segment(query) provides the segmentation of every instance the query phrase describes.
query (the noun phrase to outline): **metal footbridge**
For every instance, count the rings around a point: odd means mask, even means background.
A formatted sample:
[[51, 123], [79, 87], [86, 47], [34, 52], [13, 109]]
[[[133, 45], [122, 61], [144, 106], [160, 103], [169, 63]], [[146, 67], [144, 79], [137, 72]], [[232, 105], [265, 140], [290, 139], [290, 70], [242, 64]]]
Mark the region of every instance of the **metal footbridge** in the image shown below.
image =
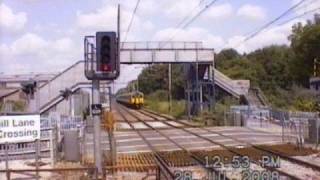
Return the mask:
[[[203, 48], [201, 42], [126, 42], [121, 45], [122, 48], [120, 52], [120, 64], [141, 64], [164, 63], [185, 63], [214, 64], [214, 49]], [[91, 82], [86, 79], [84, 75], [84, 61], [78, 61], [54, 77], [49, 81], [39, 87], [38, 93], [35, 94], [39, 96], [40, 112], [43, 113], [47, 111], [65, 99], [64, 92], [68, 91], [69, 93], [73, 93], [79, 89], [85, 87], [91, 87]], [[233, 96], [238, 98], [242, 95], [247, 94], [248, 90], [248, 82], [233, 80], [223, 74], [215, 69], [214, 72], [214, 83]]]

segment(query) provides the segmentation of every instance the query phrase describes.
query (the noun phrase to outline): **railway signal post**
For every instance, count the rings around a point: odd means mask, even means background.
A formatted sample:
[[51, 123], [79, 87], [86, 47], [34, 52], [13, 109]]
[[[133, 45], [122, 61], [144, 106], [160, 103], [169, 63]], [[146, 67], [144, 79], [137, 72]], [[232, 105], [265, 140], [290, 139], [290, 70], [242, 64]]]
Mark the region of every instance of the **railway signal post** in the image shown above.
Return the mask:
[[97, 32], [95, 36], [86, 36], [84, 41], [85, 71], [85, 75], [87, 79], [92, 80], [92, 99], [91, 112], [93, 120], [94, 128], [94, 150], [95, 164], [99, 174], [102, 174], [102, 159], [101, 155], [100, 134], [101, 119], [102, 107], [100, 100], [100, 80], [112, 80], [116, 79], [119, 75], [119, 71], [120, 67], [119, 62], [119, 39], [116, 32]]
[[[102, 106], [100, 100], [100, 80], [107, 80], [111, 81], [116, 79], [120, 73], [120, 58], [119, 51], [120, 35], [119, 31], [120, 27], [119, 23], [120, 15], [119, 10], [120, 8], [118, 6], [118, 33], [114, 32], [97, 32], [95, 36], [86, 36], [84, 40], [84, 48], [85, 70], [85, 75], [87, 79], [92, 80], [92, 99], [91, 112], [93, 120], [94, 128], [94, 151], [95, 165], [98, 170], [99, 175], [105, 174], [102, 171], [102, 157], [100, 139], [100, 131], [102, 112]], [[111, 152], [112, 160], [115, 156], [116, 150], [111, 146]], [[109, 132], [109, 137], [114, 134]]]

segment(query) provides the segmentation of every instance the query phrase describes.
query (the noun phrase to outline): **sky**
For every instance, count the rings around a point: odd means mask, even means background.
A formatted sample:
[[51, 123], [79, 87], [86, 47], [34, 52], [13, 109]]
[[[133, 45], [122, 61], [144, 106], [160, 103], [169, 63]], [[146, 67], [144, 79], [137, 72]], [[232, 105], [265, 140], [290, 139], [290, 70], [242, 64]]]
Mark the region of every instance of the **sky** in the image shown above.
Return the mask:
[[[116, 30], [117, 4], [121, 4], [121, 36], [124, 37], [134, 8], [137, 0], [0, 0], [0, 73], [11, 74], [33, 72], [59, 72], [78, 61], [83, 59], [83, 40], [85, 35], [94, 35], [96, 31], [111, 31]], [[288, 38], [293, 24], [299, 21], [303, 22], [312, 15], [305, 16], [286, 23], [281, 23], [308, 10], [320, 7], [320, 0], [307, 0], [297, 9], [246, 43], [241, 43], [245, 37], [276, 17], [301, 0], [219, 0], [202, 14], [195, 21], [185, 28], [176, 28], [184, 17], [193, 15], [213, 0], [140, 0], [134, 20], [126, 41], [165, 41], [170, 39], [174, 34], [173, 41], [202, 41], [205, 47], [214, 48], [218, 53], [221, 49], [233, 47], [243, 54], [268, 45], [279, 44], [289, 44]], [[122, 66], [122, 72], [120, 77], [117, 81], [119, 85], [135, 79], [142, 68], [138, 64], [129, 66]]]

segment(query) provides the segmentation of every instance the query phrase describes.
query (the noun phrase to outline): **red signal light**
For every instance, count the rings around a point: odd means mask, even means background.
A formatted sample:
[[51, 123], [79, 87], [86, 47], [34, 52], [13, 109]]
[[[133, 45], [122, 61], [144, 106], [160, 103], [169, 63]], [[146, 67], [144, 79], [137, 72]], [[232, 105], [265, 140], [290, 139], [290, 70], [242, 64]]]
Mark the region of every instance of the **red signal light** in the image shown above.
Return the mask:
[[100, 66], [101, 70], [102, 71], [110, 71], [111, 69], [109, 65], [107, 64], [101, 64], [101, 68]]

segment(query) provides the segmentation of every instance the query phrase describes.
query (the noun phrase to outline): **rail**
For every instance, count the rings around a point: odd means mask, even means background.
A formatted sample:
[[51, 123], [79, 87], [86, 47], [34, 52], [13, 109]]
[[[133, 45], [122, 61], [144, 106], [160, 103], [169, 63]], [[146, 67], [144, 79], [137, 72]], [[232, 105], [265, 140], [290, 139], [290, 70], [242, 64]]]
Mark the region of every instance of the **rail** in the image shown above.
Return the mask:
[[[98, 174], [98, 169], [94, 167], [72, 167], [68, 168], [48, 168], [28, 169], [10, 169], [6, 170], [0, 169], [0, 174], [5, 172], [7, 180], [13, 179], [11, 174], [23, 174], [41, 172], [59, 173], [62, 174], [68, 172], [72, 172], [71, 175], [72, 175], [76, 172], [86, 172], [88, 178], [93, 179], [97, 179], [95, 180], [101, 179], [101, 176], [99, 179]], [[107, 172], [110, 171], [119, 169], [124, 168], [130, 168], [130, 166], [106, 166], [102, 168], [103, 170], [102, 179], [106, 179], [107, 175]], [[157, 167], [155, 166], [140, 166], [143, 167], [157, 169]], [[34, 176], [34, 178], [29, 177], [25, 179], [36, 179], [35, 175], [30, 174], [30, 176]], [[70, 179], [67, 177], [65, 177], [61, 179]], [[146, 176], [150, 176], [149, 172]], [[157, 172], [154, 176], [158, 176]], [[73, 179], [75, 178], [70, 178]]]
[[[145, 113], [145, 112], [140, 110], [139, 112], [140, 112], [145, 115], [155, 119], [158, 117], [152, 116], [155, 115], [162, 118], [174, 120], [178, 123], [182, 124], [191, 128], [199, 128], [208, 132], [216, 134], [233, 140], [254, 148], [255, 149], [259, 151], [262, 151], [271, 155], [275, 155], [294, 163], [295, 164], [302, 165], [306, 167], [309, 167], [318, 171], [320, 171], [320, 167], [314, 164], [304, 161], [299, 160], [271, 150], [265, 148], [259, 147], [253, 144], [238, 139], [233, 137], [228, 136], [218, 132], [210, 130], [206, 128], [191, 125], [187, 123], [179, 121], [176, 120], [167, 116], [162, 115], [151, 111], [146, 111], [149, 113]], [[206, 139], [211, 142], [218, 145], [227, 150], [237, 155], [243, 156], [244, 155], [238, 152], [233, 148], [231, 148], [220, 143], [214, 141], [205, 137], [200, 136], [202, 135], [197, 135], [198, 137], [202, 137], [202, 139]], [[301, 179], [297, 177], [288, 173], [272, 167], [265, 167], [268, 169], [272, 171], [278, 171], [279, 173], [292, 179]], [[165, 121], [161, 121], [170, 126], [176, 128], [183, 129], [168, 123], [165, 123]], [[260, 162], [252, 161], [254, 163], [261, 166], [262, 168], [262, 164]], [[196, 134], [191, 131], [190, 130], [191, 133]], [[153, 115], [149, 115], [152, 114], [154, 114]]]
[[161, 171], [162, 172], [163, 172], [167, 180], [173, 180], [175, 176], [174, 175], [169, 168], [165, 161], [152, 145], [140, 131], [141, 130], [136, 129], [128, 119], [119, 111], [120, 116], [126, 121], [129, 125], [139, 136], [139, 137], [143, 139], [143, 140], [152, 151], [152, 154], [153, 152], [157, 164]]
[[[126, 112], [132, 116], [140, 122], [147, 126], [147, 127], [151, 129], [159, 134], [164, 137], [172, 143], [178, 147], [184, 152], [192, 159], [205, 169], [210, 170], [212, 170], [216, 174], [220, 175], [220, 178], [227, 180], [230, 178], [225, 177], [221, 171], [219, 171], [219, 169], [212, 167], [207, 167], [206, 164], [203, 159], [202, 159], [196, 154], [189, 151], [176, 142], [176, 141], [169, 137], [158, 129], [155, 128], [149, 124], [142, 120], [136, 115], [128, 110], [124, 108], [122, 109], [126, 111]], [[209, 170], [208, 172], [210, 172]]]
[[[34, 177], [32, 178], [30, 177], [26, 179], [38, 179], [40, 178], [35, 176], [37, 175], [33, 175], [29, 173], [32, 172], [39, 174], [37, 173], [42, 172], [49, 172], [54, 173], [71, 172], [82, 171], [92, 172], [92, 174], [98, 174], [97, 172], [97, 168], [91, 167], [80, 167], [76, 168], [47, 168], [23, 169], [14, 169], [0, 170], [0, 174], [3, 173], [7, 174], [6, 175], [7, 180], [13, 179], [11, 178], [13, 174], [29, 174], [27, 175]], [[95, 176], [95, 179], [98, 179], [98, 176]], [[25, 179], [23, 178], [22, 178], [20, 179]], [[16, 179], [15, 177], [14, 179]]]

